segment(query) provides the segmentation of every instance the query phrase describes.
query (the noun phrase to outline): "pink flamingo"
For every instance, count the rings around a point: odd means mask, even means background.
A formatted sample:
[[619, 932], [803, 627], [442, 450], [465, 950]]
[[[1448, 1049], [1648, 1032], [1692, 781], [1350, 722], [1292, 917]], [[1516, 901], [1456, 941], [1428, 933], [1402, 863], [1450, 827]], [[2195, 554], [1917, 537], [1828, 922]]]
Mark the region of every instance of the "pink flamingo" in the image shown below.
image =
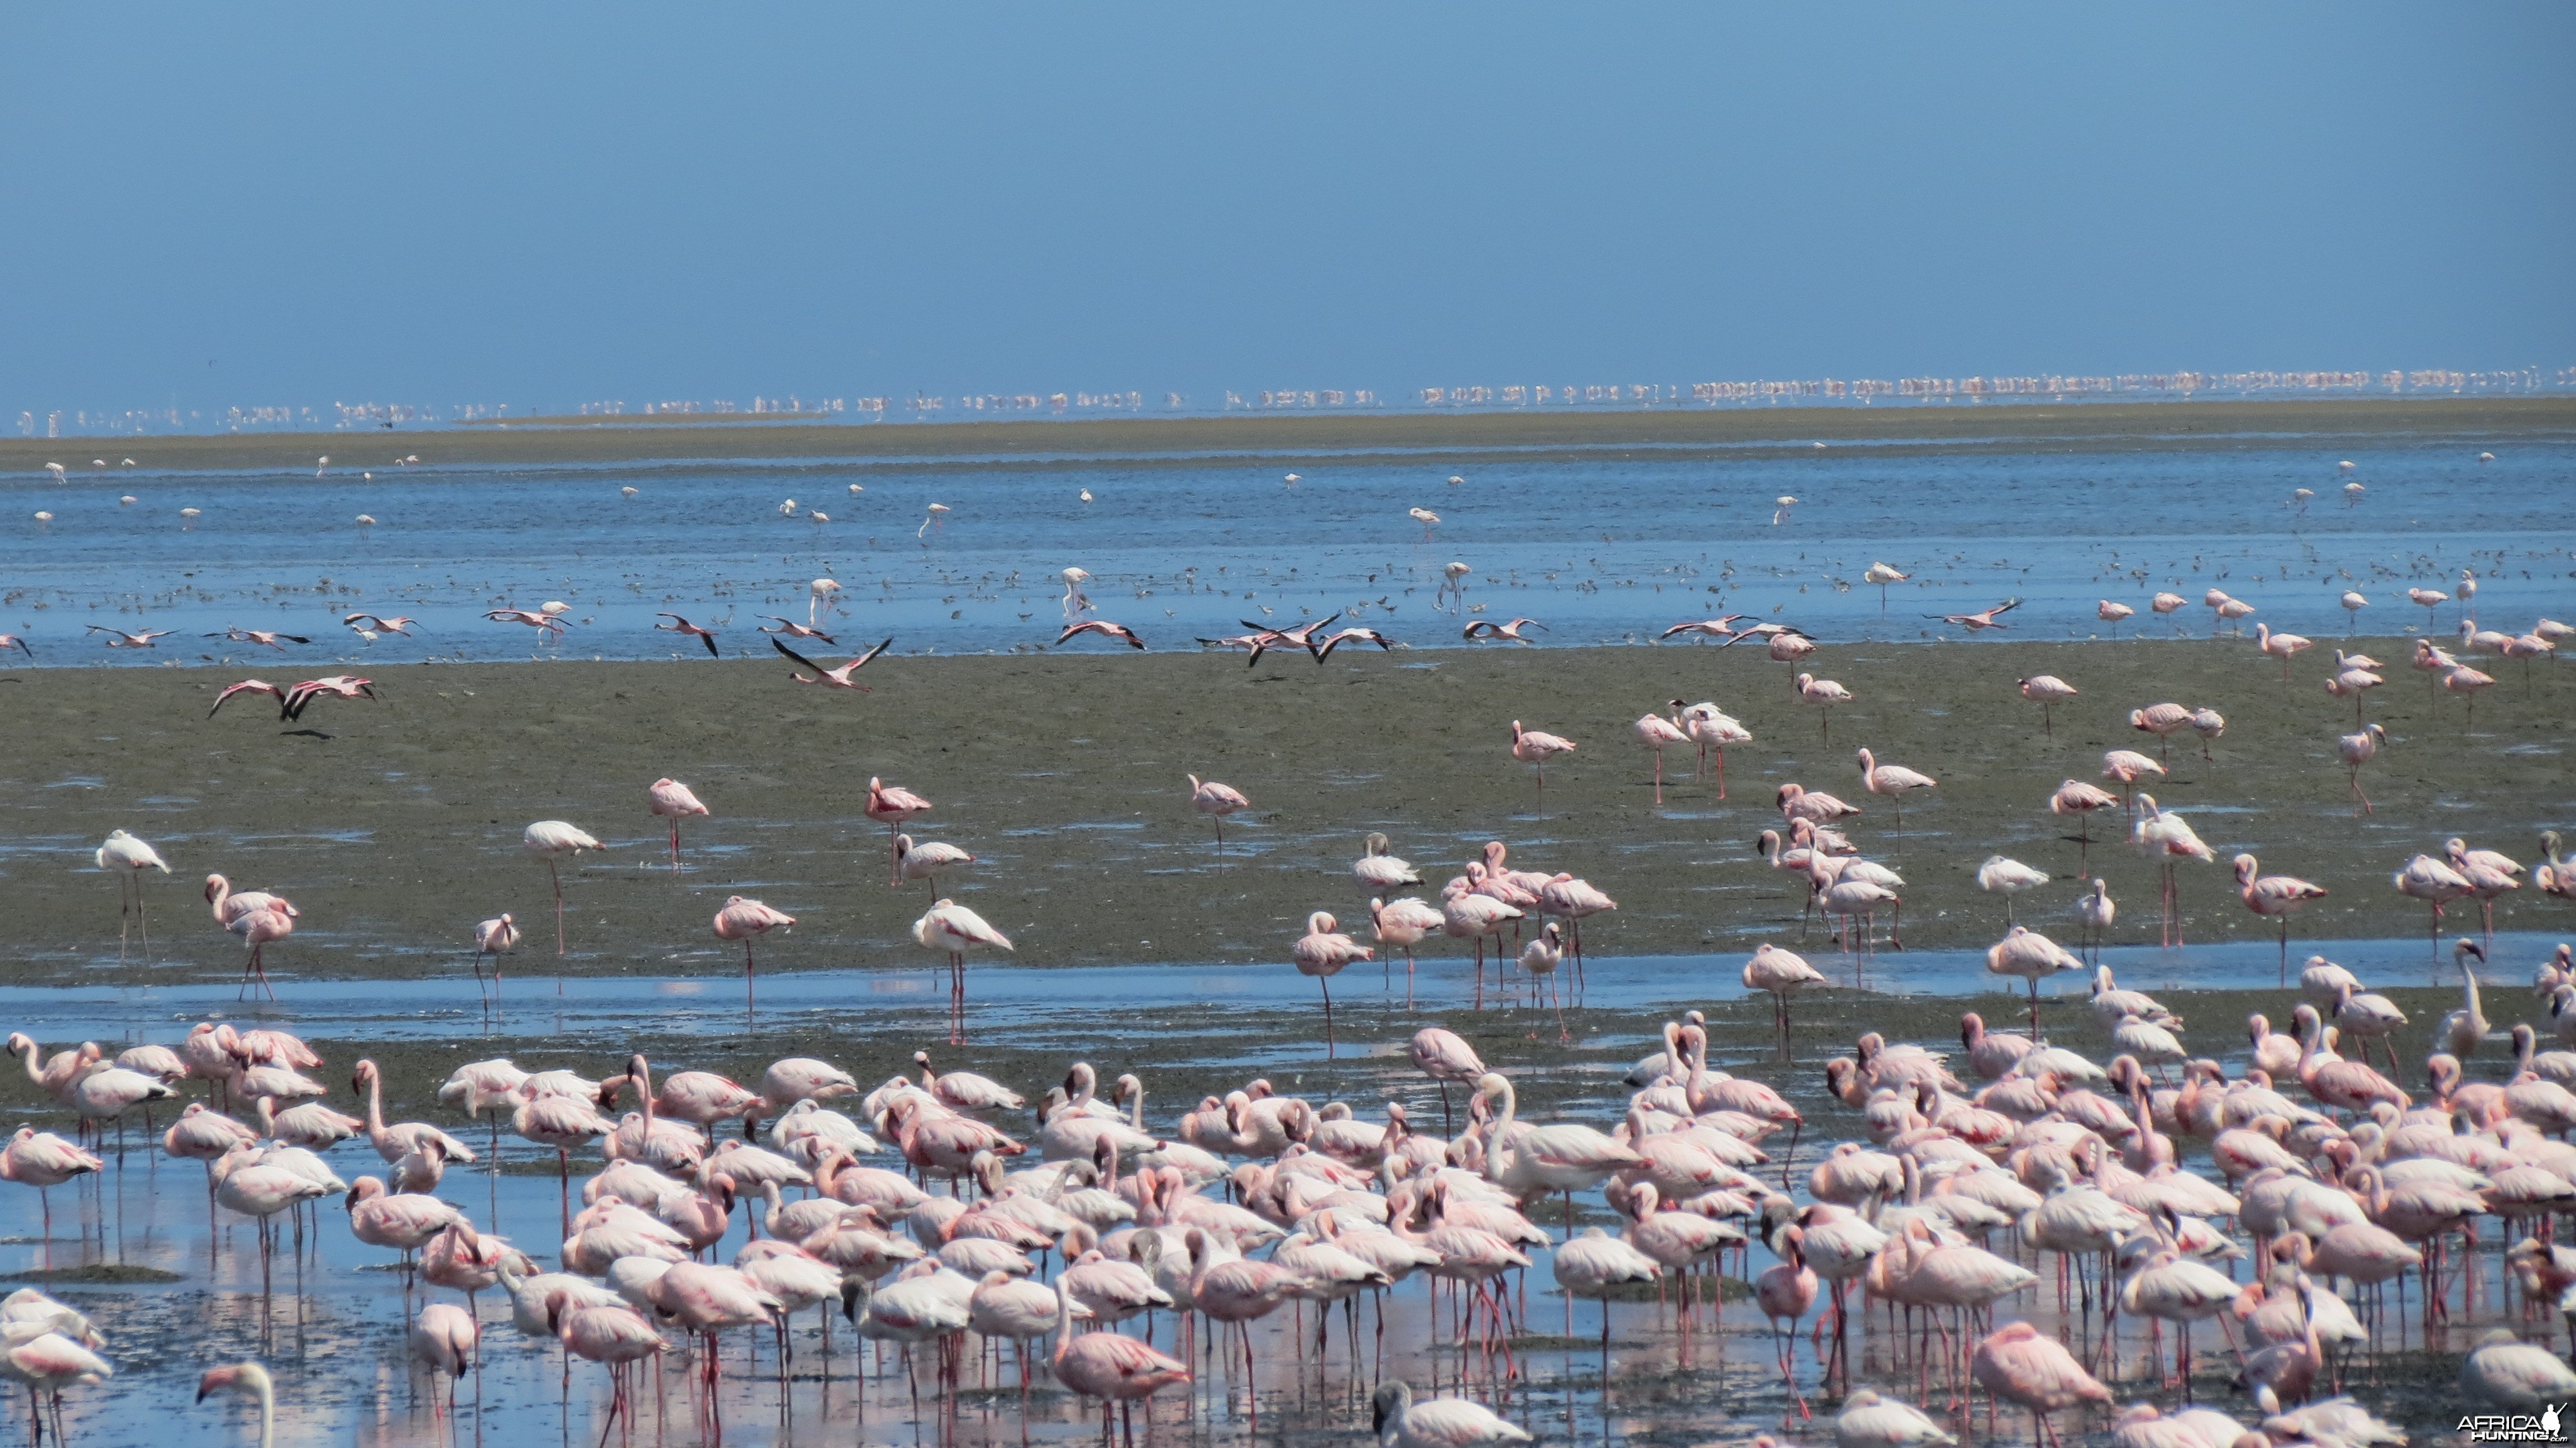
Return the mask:
[[1814, 1308], [1819, 1288], [1818, 1277], [1804, 1260], [1803, 1229], [1792, 1224], [1778, 1234], [1783, 1259], [1760, 1274], [1753, 1286], [1756, 1302], [1772, 1325], [1782, 1377], [1803, 1420], [1813, 1418], [1796, 1380], [1790, 1358], [1790, 1345], [1798, 1322]]
[[1012, 942], [975, 912], [944, 897], [914, 923], [912, 935], [922, 948], [946, 954], [952, 976], [950, 1044], [964, 1044], [964, 970], [966, 954], [972, 949], [993, 948], [1015, 953]]
[[1544, 814], [1544, 765], [1555, 754], [1573, 752], [1577, 747], [1574, 742], [1561, 736], [1538, 731], [1525, 730], [1518, 719], [1511, 722], [1512, 737], [1511, 756], [1517, 761], [1537, 766], [1538, 792], [1538, 810]]
[[2157, 735], [2160, 746], [2160, 761], [2169, 757], [2167, 753], [2170, 736], [2191, 726], [2193, 711], [2176, 703], [2164, 702], [2131, 711], [2129, 722], [2134, 729]]
[[2099, 600], [2097, 604], [2097, 618], [2112, 626], [2113, 636], [2116, 640], [2118, 624], [2134, 615], [2135, 607], [2106, 600]]
[[407, 1337], [410, 1359], [431, 1369], [433, 1380], [433, 1406], [435, 1411], [435, 1377], [444, 1375], [450, 1378], [447, 1413], [451, 1418], [455, 1410], [456, 1383], [468, 1372], [474, 1370], [479, 1357], [479, 1332], [475, 1320], [455, 1304], [442, 1302], [424, 1305], [408, 1330]]
[[753, 1005], [754, 973], [753, 941], [771, 929], [795, 925], [796, 919], [759, 901], [731, 895], [713, 919], [713, 930], [718, 939], [731, 942], [737, 940], [745, 944], [746, 1012]]
[[696, 637], [700, 639], [711, 656], [720, 657], [714, 632], [696, 624], [675, 613], [661, 612], [655, 616], [672, 621], [652, 626], [654, 631], [668, 631], [684, 637]]
[[813, 671], [812, 677], [791, 671], [790, 676], [792, 681], [871, 693], [873, 687], [856, 684], [853, 676], [889, 648], [892, 641], [890, 637], [837, 668], [827, 668], [787, 648], [783, 642], [773, 636], [773, 648], [796, 664]]
[[21, 1127], [0, 1151], [0, 1180], [31, 1186], [39, 1191], [44, 1233], [50, 1243], [50, 1189], [85, 1174], [103, 1170], [103, 1159], [51, 1133], [40, 1133], [31, 1127]]
[[1310, 1286], [1304, 1278], [1275, 1263], [1242, 1258], [1230, 1236], [1191, 1226], [1183, 1239], [1193, 1270], [1190, 1279], [1191, 1300], [1196, 1309], [1217, 1324], [1235, 1326], [1244, 1345], [1244, 1362], [1251, 1415], [1257, 1423], [1259, 1389], [1248, 1323], [1273, 1312]]
[[2049, 1413], [2090, 1403], [2108, 1405], [2114, 1400], [2110, 1390], [2093, 1377], [2064, 1345], [2027, 1322], [2015, 1322], [1998, 1330], [1977, 1345], [1970, 1364], [1970, 1377], [1995, 1397], [2027, 1408], [2033, 1413], [2035, 1443], [2044, 1434], [2051, 1444], [2058, 1440], [2046, 1420]]
[[665, 776], [648, 787], [649, 808], [653, 815], [667, 818], [670, 823], [670, 850], [672, 867], [675, 872], [680, 868], [679, 822], [683, 817], [708, 815], [710, 811], [687, 786]]
[[1401, 949], [1406, 955], [1408, 966], [1408, 1007], [1412, 1002], [1416, 947], [1429, 933], [1445, 928], [1446, 913], [1414, 898], [1404, 897], [1391, 902], [1373, 897], [1370, 904], [1374, 938], [1378, 945]]
[[2022, 679], [2017, 682], [2017, 688], [2024, 699], [2042, 703], [2044, 733], [2053, 736], [2052, 708], [2055, 703], [2078, 697], [2079, 692], [2075, 687], [2052, 675], [2043, 674]]
[[2286, 943], [2288, 918], [2316, 899], [2324, 898], [2328, 893], [2324, 888], [2299, 878], [2283, 875], [2259, 876], [2257, 858], [2249, 853], [2239, 853], [2232, 861], [2241, 899], [2247, 909], [2260, 917], [2280, 920], [2280, 962], [2281, 984], [2286, 987]]
[[1868, 792], [1889, 797], [1894, 804], [1896, 824], [1901, 827], [1901, 799], [1907, 791], [1937, 787], [1937, 779], [1902, 766], [1878, 764], [1869, 748], [1862, 748], [1857, 751], [1857, 757]]
[[2136, 752], [2127, 750], [2111, 750], [2104, 753], [2102, 777], [2122, 783], [2124, 812], [2134, 807], [2134, 788], [2140, 781], [2148, 779], [2162, 780], [2168, 774], [2163, 764]]
[[598, 851], [604, 848], [597, 839], [575, 826], [561, 820], [542, 820], [530, 824], [523, 833], [522, 848], [525, 853], [543, 859], [547, 865], [553, 890], [558, 929], [558, 956], [566, 955], [563, 918], [563, 899], [557, 861], [566, 857], [577, 857], [583, 850]]
[[1524, 637], [1524, 629], [1536, 628], [1546, 632], [1546, 626], [1531, 618], [1517, 617], [1499, 625], [1489, 620], [1478, 620], [1466, 625], [1462, 636], [1467, 640], [1490, 639], [1496, 641], [1508, 641], [1528, 647], [1533, 642]]
[[1739, 721], [1727, 715], [1711, 701], [1687, 706], [1678, 698], [1668, 702], [1678, 713], [1676, 717], [1682, 728], [1699, 747], [1699, 766], [1694, 779], [1704, 776], [1711, 751], [1715, 753], [1720, 800], [1727, 798], [1725, 749], [1727, 745], [1750, 743], [1754, 737]]
[[1069, 624], [1055, 642], [1059, 646], [1076, 637], [1086, 634], [1094, 634], [1141, 651], [1148, 647], [1129, 627], [1104, 620], [1083, 620]]
[[272, 1001], [276, 998], [264, 970], [264, 945], [289, 937], [295, 929], [295, 916], [291, 909], [272, 908], [247, 912], [236, 917], [226, 928], [241, 937], [249, 949], [243, 985], [243, 995], [255, 982]]
[[2480, 904], [2486, 941], [2491, 947], [2493, 940], [2493, 910], [2495, 901], [2506, 892], [2519, 888], [2524, 865], [2499, 852], [2491, 850], [2469, 850], [2462, 839], [2454, 837], [2445, 842], [2444, 857], [2453, 870], [2469, 883]]
[[1328, 979], [1352, 963], [1374, 959], [1375, 951], [1360, 945], [1348, 935], [1340, 933], [1337, 920], [1330, 912], [1316, 911], [1308, 916], [1306, 933], [1291, 946], [1291, 961], [1302, 975], [1318, 979], [1322, 989], [1327, 1033], [1328, 1058], [1334, 1054], [1334, 1037]]
[[603, 1434], [621, 1412], [633, 1418], [627, 1367], [668, 1349], [668, 1344], [654, 1324], [632, 1308], [622, 1305], [585, 1305], [559, 1310], [554, 1331], [566, 1352], [609, 1367], [612, 1378], [612, 1399]]
[[273, 1382], [268, 1372], [254, 1360], [210, 1369], [202, 1375], [196, 1394], [196, 1401], [201, 1403], [210, 1395], [219, 1391], [230, 1392], [253, 1398], [258, 1403], [260, 1418], [259, 1448], [273, 1448], [275, 1432], [275, 1403]]
[[474, 966], [480, 986], [483, 959], [486, 955], [493, 957], [493, 981], [498, 984], [498, 955], [513, 950], [520, 940], [521, 935], [510, 913], [506, 912], [499, 916], [479, 922], [472, 930], [475, 949]]
[[1640, 745], [1653, 753], [1655, 802], [1658, 807], [1662, 804], [1662, 751], [1668, 745], [1689, 742], [1689, 737], [1675, 722], [1652, 712], [1640, 717], [1633, 726], [1633, 732]]
[[2383, 726], [2373, 722], [2355, 733], [2338, 737], [2338, 755], [2348, 768], [2348, 782], [2353, 794], [2363, 805], [2365, 814], [2374, 813], [2370, 800], [2358, 785], [2358, 770], [2373, 758], [2386, 741], [2386, 732]]
[[126, 956], [126, 918], [130, 913], [141, 927], [143, 945], [149, 958], [148, 921], [144, 918], [141, 879], [142, 871], [157, 868], [167, 876], [169, 867], [152, 846], [120, 828], [112, 831], [94, 855], [99, 870], [117, 872], [120, 886], [120, 963]]
[[1075, 1333], [1072, 1320], [1073, 1294], [1060, 1279], [1057, 1292], [1056, 1342], [1049, 1365], [1059, 1382], [1079, 1396], [1103, 1401], [1103, 1441], [1107, 1441], [1109, 1404], [1115, 1403], [1130, 1445], [1132, 1441], [1131, 1405], [1167, 1387], [1192, 1380], [1186, 1365], [1129, 1336], [1112, 1332]]
[[2068, 778], [2051, 796], [2048, 806], [2051, 813], [2060, 817], [2072, 816], [2079, 820], [2079, 878], [2089, 877], [2089, 814], [2118, 802], [2116, 797], [2096, 786]]
[[1192, 806], [1199, 813], [1211, 817], [1214, 823], [1220, 866], [1222, 870], [1224, 858], [1222, 823], [1224, 817], [1248, 807], [1248, 798], [1233, 787], [1213, 781], [1202, 782], [1197, 775], [1186, 775], [1192, 791]]
[[2313, 641], [2303, 636], [2272, 632], [2268, 624], [2257, 624], [2258, 650], [2281, 661], [2283, 683], [2289, 682], [2290, 661], [2296, 654], [2313, 646]]
[[2392, 875], [2392, 883], [2399, 893], [2426, 902], [2432, 910], [2429, 937], [2436, 959], [2443, 909], [2451, 901], [2475, 892], [2472, 882], [2449, 865], [2429, 855], [2418, 853]]

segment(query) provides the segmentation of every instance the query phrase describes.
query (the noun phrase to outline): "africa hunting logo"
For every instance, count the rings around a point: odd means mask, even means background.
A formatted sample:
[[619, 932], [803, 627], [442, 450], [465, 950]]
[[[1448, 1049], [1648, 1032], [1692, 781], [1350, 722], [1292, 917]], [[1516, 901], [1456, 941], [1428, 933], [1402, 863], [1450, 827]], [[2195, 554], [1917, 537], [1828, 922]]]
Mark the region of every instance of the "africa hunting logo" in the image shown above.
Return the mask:
[[2569, 1438], [2562, 1430], [2562, 1411], [2560, 1406], [2552, 1405], [2539, 1414], [2482, 1414], [2465, 1416], [2459, 1420], [2456, 1430], [2472, 1443], [2567, 1443]]

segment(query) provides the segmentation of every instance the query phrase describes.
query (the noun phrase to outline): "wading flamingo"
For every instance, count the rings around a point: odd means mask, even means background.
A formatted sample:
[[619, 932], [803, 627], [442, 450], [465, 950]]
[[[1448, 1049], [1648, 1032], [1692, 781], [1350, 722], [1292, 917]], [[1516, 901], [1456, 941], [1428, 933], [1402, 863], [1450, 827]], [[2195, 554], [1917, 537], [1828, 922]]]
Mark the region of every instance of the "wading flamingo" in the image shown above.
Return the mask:
[[120, 828], [111, 832], [94, 855], [99, 869], [116, 873], [120, 887], [120, 963], [126, 958], [127, 917], [131, 915], [139, 928], [148, 962], [150, 958], [148, 923], [144, 916], [141, 876], [143, 871], [156, 868], [166, 875], [171, 869], [152, 846]]
[[568, 822], [557, 820], [542, 820], [529, 824], [523, 833], [522, 844], [523, 851], [547, 863], [553, 892], [558, 929], [558, 956], [565, 956], [564, 915], [558, 860], [576, 856], [583, 851], [600, 851], [605, 847], [594, 837]]
[[921, 948], [946, 955], [951, 974], [951, 1045], [964, 1044], [965, 973], [965, 959], [970, 950], [992, 948], [1016, 953], [1010, 940], [975, 912], [944, 897], [913, 924], [912, 935]]
[[651, 814], [669, 819], [671, 865], [675, 873], [680, 867], [679, 820], [689, 816], [706, 816], [710, 811], [687, 786], [665, 776], [648, 786], [648, 801]]

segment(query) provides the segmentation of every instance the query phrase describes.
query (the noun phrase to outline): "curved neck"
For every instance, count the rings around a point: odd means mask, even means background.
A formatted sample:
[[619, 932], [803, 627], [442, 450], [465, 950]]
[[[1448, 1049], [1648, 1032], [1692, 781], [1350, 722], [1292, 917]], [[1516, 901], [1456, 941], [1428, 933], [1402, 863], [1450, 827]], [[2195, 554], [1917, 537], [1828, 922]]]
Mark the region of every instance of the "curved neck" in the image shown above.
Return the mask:
[[[1131, 1097], [1129, 1124], [1140, 1133], [1145, 1131], [1144, 1114], [1144, 1091], [1140, 1084], [1134, 1090]], [[1115, 1186], [1115, 1174], [1113, 1170], [1110, 1186]]]
[[275, 1405], [273, 1389], [269, 1383], [261, 1382], [256, 1385], [256, 1393], [260, 1411], [261, 1431], [260, 1440], [261, 1448], [274, 1448], [274, 1433]]
[[368, 1084], [369, 1088], [366, 1127], [371, 1137], [382, 1134], [386, 1128], [381, 1109], [381, 1069], [368, 1072]]
[[1509, 1142], [1510, 1129], [1516, 1120], [1516, 1092], [1505, 1078], [1499, 1089], [1500, 1107], [1491, 1131], [1488, 1155], [1489, 1176], [1508, 1171], [1513, 1161], [1517, 1161], [1518, 1151]]
[[39, 1065], [39, 1047], [30, 1039], [23, 1049], [23, 1059], [26, 1073], [30, 1081], [42, 1086], [46, 1084], [43, 1074]]

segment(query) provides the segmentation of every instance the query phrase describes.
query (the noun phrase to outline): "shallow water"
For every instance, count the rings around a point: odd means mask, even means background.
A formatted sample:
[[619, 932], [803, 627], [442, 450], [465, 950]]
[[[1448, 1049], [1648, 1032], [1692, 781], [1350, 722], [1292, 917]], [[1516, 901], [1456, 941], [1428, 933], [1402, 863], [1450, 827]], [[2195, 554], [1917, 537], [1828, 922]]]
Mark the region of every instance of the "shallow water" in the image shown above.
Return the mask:
[[[229, 1214], [210, 1236], [200, 1169], [137, 1147], [105, 1174], [53, 1192], [53, 1240], [42, 1240], [37, 1194], [0, 1188], [0, 1274], [110, 1260], [179, 1274], [170, 1284], [52, 1287], [97, 1317], [120, 1371], [112, 1384], [70, 1394], [74, 1442], [165, 1443], [171, 1422], [196, 1435], [227, 1415], [186, 1402], [204, 1366], [257, 1354], [280, 1372], [288, 1400], [286, 1442], [401, 1444], [449, 1442], [429, 1385], [406, 1371], [401, 1325], [415, 1308], [385, 1254], [353, 1242], [335, 1201], [325, 1200], [301, 1258], [282, 1245], [265, 1295], [255, 1231]], [[1744, 1441], [1790, 1412], [1760, 1315], [1741, 1300], [1681, 1331], [1650, 1299], [1612, 1306], [1609, 1402], [1602, 1401], [1601, 1308], [1558, 1299], [1544, 1257], [1527, 1275], [1514, 1382], [1454, 1349], [1448, 1307], [1416, 1280], [1359, 1312], [1356, 1361], [1338, 1313], [1327, 1362], [1291, 1348], [1316, 1328], [1280, 1315], [1255, 1328], [1258, 1431], [1239, 1377], [1209, 1365], [1194, 1396], [1166, 1394], [1151, 1431], [1162, 1442], [1352, 1442], [1365, 1428], [1368, 1384], [1381, 1377], [1465, 1387], [1550, 1441], [1654, 1445]], [[176, 1039], [195, 1018], [282, 1025], [320, 1042], [447, 1045], [460, 1055], [402, 1057], [410, 1074], [501, 1049], [534, 1066], [601, 1054], [603, 1042], [712, 1040], [735, 1031], [741, 999], [722, 985], [682, 979], [551, 980], [510, 979], [504, 1005], [487, 1016], [456, 983], [281, 981], [277, 1005], [232, 1007], [229, 991], [204, 985], [0, 993], [9, 1018], [43, 1039]], [[1411, 1100], [1417, 1121], [1437, 1121], [1438, 1100], [1401, 1054], [1413, 1019], [1365, 965], [1343, 975], [1340, 1064], [1322, 1063], [1308, 1022], [1312, 984], [1286, 971], [1176, 967], [1033, 970], [977, 966], [971, 976], [977, 1038], [1086, 1050], [1112, 1039], [1150, 1059], [1230, 1078], [1287, 1070], [1290, 1089]], [[796, 1324], [791, 1382], [779, 1386], [774, 1346], [733, 1333], [724, 1346], [723, 1442], [938, 1442], [936, 1419], [915, 1419], [908, 1382], [891, 1356], [858, 1383], [847, 1324], [837, 1325], [829, 1355], [811, 1311]], [[608, 1408], [604, 1375], [580, 1364], [567, 1398], [553, 1356], [513, 1331], [497, 1291], [478, 1305], [486, 1335], [481, 1382], [466, 1384], [455, 1442], [518, 1445], [596, 1443]], [[810, 972], [763, 983], [761, 1033], [779, 1041], [828, 1035], [934, 1039], [945, 1005], [927, 973]], [[549, 1263], [561, 1220], [551, 1155], [504, 1137], [505, 1174], [454, 1166], [439, 1194]], [[1740, 996], [1727, 961], [1603, 956], [1590, 964], [1587, 1008], [1627, 1007], [1642, 1025], [1663, 1008]], [[1025, 1426], [1005, 1351], [981, 1392], [971, 1365], [954, 1442], [1086, 1441], [1097, 1425], [1041, 1380]], [[1612, 1078], [1647, 1036], [1597, 1034], [1580, 1051], [1514, 1070], [1540, 1111], [1609, 1126], [1622, 1090]], [[2275, 962], [2266, 949], [2109, 952], [2126, 984], [2155, 988], [2269, 985]], [[1958, 995], [1991, 988], [1979, 962], [1962, 951], [1881, 956], [1878, 974], [1912, 993]], [[657, 1396], [646, 1382], [640, 1440], [682, 1445], [711, 1439], [676, 1354]], [[1733, 1068], [1777, 1083], [1810, 1112], [1813, 1128], [1795, 1172], [1855, 1124], [1813, 1090], [1814, 1064], [1744, 1064], [1731, 1040]], [[1884, 1318], [1863, 1330], [1860, 1381], [1912, 1395], [1917, 1368]], [[2335, 957], [2385, 985], [2407, 984], [2422, 965], [2420, 941], [2342, 942]], [[2420, 1364], [2392, 1357], [2355, 1384], [2383, 1409], [2422, 1418], [2429, 1409], [2394, 1396]], [[1465, 971], [1444, 960], [1415, 982], [1425, 1009], [1464, 1013]], [[1896, 1000], [1836, 992], [1841, 1012], [1902, 1032]], [[2549, 949], [2542, 936], [2499, 938], [2500, 982]], [[329, 1154], [344, 1178], [384, 1170], [362, 1136]], [[2003, 1312], [2059, 1325], [2045, 1281]], [[1821, 1363], [1802, 1334], [1792, 1359], [1806, 1391], [1816, 1392]], [[2118, 1360], [2142, 1373], [2144, 1340], [2131, 1328], [2117, 1341]], [[493, 1144], [485, 1127], [439, 1117], [480, 1151]], [[2501, 1300], [2492, 1260], [2480, 1268], [2485, 1313]], [[2200, 1383], [2203, 1398], [2230, 1407], [2219, 1369]], [[1586, 1193], [1580, 1219], [1609, 1222], [1598, 1193]], [[2068, 1321], [2063, 1330], [2090, 1345], [2101, 1329]], [[596, 1169], [596, 1153], [577, 1153], [574, 1176]], [[748, 1238], [740, 1221], [718, 1260]], [[401, 1083], [416, 1097], [435, 1076]]]
[[[2549, 438], [2504, 444], [2492, 465], [2447, 438], [2435, 444], [2175, 452], [1877, 453], [1848, 446], [1792, 458], [1666, 459], [1629, 447], [1573, 460], [1490, 457], [1460, 469], [1438, 455], [1307, 466], [1294, 490], [1271, 465], [1218, 458], [1146, 467], [1116, 461], [906, 470], [902, 464], [435, 466], [313, 477], [127, 470], [69, 486], [15, 479], [0, 484], [0, 532], [11, 567], [0, 623], [30, 635], [38, 665], [228, 661], [289, 671], [327, 659], [697, 656], [701, 644], [652, 629], [664, 608], [723, 631], [726, 652], [766, 652], [761, 615], [808, 618], [808, 580], [829, 575], [845, 587], [834, 631], [851, 650], [891, 635], [899, 651], [992, 652], [1048, 645], [1063, 622], [1061, 568], [1088, 568], [1098, 616], [1130, 624], [1158, 648], [1336, 613], [1416, 646], [1453, 646], [1468, 618], [1538, 617], [1547, 645], [1650, 640], [1673, 622], [1737, 612], [1792, 622], [1826, 640], [1928, 638], [1955, 631], [1926, 616], [2024, 599], [2005, 637], [2080, 638], [2107, 633], [2091, 606], [2104, 596], [2139, 608], [2123, 632], [2207, 631], [2202, 592], [2214, 585], [2259, 606], [2255, 620], [2329, 640], [2351, 626], [2336, 597], [2348, 587], [2371, 596], [2364, 632], [2455, 628], [2456, 608], [2429, 618], [2403, 598], [2409, 584], [2449, 589], [2465, 565], [2480, 571], [2480, 617], [2518, 630], [2563, 603], [2576, 532], [2549, 499], [2576, 443]], [[569, 602], [570, 636], [548, 650], [482, 610]], [[337, 622], [351, 610], [418, 617], [417, 635], [362, 642]], [[282, 653], [200, 636], [230, 626], [292, 630], [316, 641]], [[103, 650], [88, 624], [177, 630], [150, 650]], [[1438, 608], [1443, 566], [1470, 563], [1463, 602]], [[1915, 575], [1886, 595], [1859, 577], [1877, 559]], [[2156, 620], [2144, 605], [2161, 588], [2192, 600], [2174, 619]], [[2369, 491], [2347, 506], [2341, 458]], [[1408, 507], [1444, 518], [1428, 540]], [[1802, 500], [1775, 526], [1775, 496]], [[924, 532], [932, 501], [954, 510]]]

